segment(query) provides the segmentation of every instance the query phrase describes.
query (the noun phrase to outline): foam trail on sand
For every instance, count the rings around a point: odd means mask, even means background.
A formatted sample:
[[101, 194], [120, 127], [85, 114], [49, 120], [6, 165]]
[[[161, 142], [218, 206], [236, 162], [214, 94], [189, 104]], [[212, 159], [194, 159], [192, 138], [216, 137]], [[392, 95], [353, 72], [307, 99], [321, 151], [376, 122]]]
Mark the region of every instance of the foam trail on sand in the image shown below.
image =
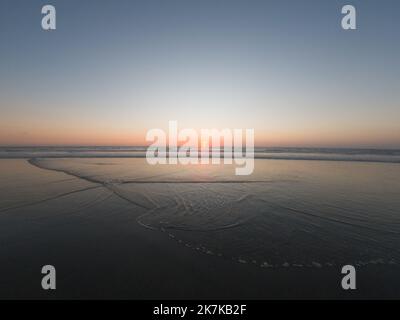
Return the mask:
[[32, 159], [28, 162], [40, 168], [62, 172], [96, 184], [129, 203], [138, 223], [146, 228], [165, 233], [168, 239], [175, 241], [185, 250], [195, 250], [200, 253], [227, 259], [234, 262], [266, 268], [313, 268], [332, 267], [351, 263], [361, 266], [372, 264], [399, 264], [400, 258], [400, 171], [397, 164], [348, 163], [340, 162], [257, 160], [255, 173], [248, 177], [233, 176], [231, 166], [148, 166], [144, 159], [109, 159], [99, 167], [99, 159], [78, 159]]

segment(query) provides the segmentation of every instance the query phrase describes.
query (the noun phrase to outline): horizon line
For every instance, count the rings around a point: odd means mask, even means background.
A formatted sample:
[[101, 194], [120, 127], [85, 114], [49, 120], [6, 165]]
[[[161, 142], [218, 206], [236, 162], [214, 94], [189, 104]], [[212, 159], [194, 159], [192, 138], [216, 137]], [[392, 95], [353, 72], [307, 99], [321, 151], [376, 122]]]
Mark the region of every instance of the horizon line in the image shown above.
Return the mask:
[[[258, 148], [275, 149], [273, 148], [280, 149], [342, 149], [365, 150], [400, 150], [400, 146], [395, 146], [391, 147], [387, 146], [383, 147], [373, 146], [367, 147], [369, 146], [308, 146], [305, 145], [301, 146], [285, 146], [274, 145], [270, 146], [254, 146], [254, 149]], [[83, 145], [65, 144], [37, 145], [1, 145], [0, 143], [0, 148], [148, 148], [148, 145]], [[223, 146], [220, 147], [223, 148]]]

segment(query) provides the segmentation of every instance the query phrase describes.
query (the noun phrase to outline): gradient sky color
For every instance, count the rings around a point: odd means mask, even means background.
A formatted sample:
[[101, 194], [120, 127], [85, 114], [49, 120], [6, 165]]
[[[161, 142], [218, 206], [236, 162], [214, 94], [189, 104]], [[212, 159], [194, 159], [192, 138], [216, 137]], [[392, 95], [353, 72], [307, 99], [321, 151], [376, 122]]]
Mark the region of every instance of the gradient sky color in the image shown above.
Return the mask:
[[[310, 146], [400, 148], [400, 2], [396, 0], [337, 1], [333, 0], [298, 1], [212, 0], [143, 0], [139, 1], [63, 0], [0, 0], [0, 145], [144, 145], [147, 130], [154, 128], [167, 128], [169, 120], [177, 120], [180, 128], [255, 128], [256, 146]], [[57, 12], [57, 30], [49, 32], [41, 30], [41, 7], [46, 4], [55, 5]], [[341, 6], [352, 3], [357, 9], [357, 31], [341, 30]]]

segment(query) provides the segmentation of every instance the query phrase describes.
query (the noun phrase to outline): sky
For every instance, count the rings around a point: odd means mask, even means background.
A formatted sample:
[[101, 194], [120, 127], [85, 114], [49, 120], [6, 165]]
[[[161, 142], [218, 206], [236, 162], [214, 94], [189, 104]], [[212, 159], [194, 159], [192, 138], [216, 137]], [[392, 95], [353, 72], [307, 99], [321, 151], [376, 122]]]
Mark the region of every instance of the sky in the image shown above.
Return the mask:
[[[400, 148], [400, 2], [396, 0], [304, 0], [261, 1], [251, 0], [115, 0], [111, 1], [93, 0], [0, 0], [0, 145], [145, 145], [146, 131], [155, 128], [167, 129], [169, 120], [177, 120], [179, 128], [255, 129], [255, 146], [354, 147]], [[41, 28], [41, 7], [51, 3], [57, 11], [57, 30], [45, 31]], [[353, 4], [357, 11], [357, 30], [342, 30], [341, 25], [341, 7], [347, 4]]]

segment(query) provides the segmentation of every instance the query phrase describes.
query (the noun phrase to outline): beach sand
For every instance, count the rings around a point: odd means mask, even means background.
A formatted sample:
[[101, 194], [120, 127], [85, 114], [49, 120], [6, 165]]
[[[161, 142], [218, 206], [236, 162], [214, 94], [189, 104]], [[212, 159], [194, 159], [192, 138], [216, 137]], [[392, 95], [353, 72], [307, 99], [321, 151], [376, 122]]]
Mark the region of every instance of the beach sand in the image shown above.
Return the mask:
[[[400, 298], [400, 261], [399, 257], [400, 231], [399, 164], [274, 160], [256, 160], [256, 173], [248, 178], [231, 175], [233, 168], [209, 166], [148, 166], [143, 159], [4, 159], [0, 160], [0, 298], [137, 299], [193, 299], [366, 298]], [[341, 290], [341, 265], [355, 264], [357, 271], [357, 291]], [[41, 289], [41, 267], [48, 264], [54, 265], [57, 272], [57, 290], [47, 291]]]

